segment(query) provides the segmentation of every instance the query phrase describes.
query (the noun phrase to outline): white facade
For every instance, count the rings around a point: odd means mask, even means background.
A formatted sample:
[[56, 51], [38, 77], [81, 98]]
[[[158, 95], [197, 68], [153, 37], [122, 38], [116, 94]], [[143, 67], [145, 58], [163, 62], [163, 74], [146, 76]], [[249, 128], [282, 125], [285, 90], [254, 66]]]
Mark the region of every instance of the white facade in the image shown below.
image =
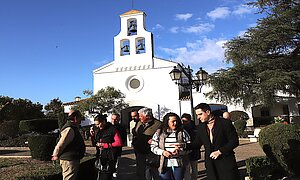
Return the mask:
[[[177, 63], [153, 57], [153, 44], [152, 33], [145, 30], [145, 13], [133, 10], [121, 15], [121, 31], [114, 39], [114, 60], [110, 63], [103, 66], [93, 71], [94, 79], [94, 94], [99, 90], [108, 86], [112, 86], [126, 95], [125, 101], [131, 106], [143, 106], [152, 108], [155, 115], [159, 113], [158, 108], [167, 108], [171, 111], [176, 111], [179, 107], [177, 98], [178, 94], [178, 87], [170, 78], [169, 73]], [[128, 35], [128, 21], [133, 19], [136, 20], [136, 35]], [[136, 53], [137, 39], [144, 38], [144, 53]], [[129, 40], [130, 52], [128, 55], [122, 55], [122, 41]]]
[[[180, 115], [183, 113], [191, 113], [191, 108], [190, 101], [178, 101], [179, 93], [178, 86], [171, 79], [169, 73], [176, 65], [178, 68], [178, 63], [154, 57], [153, 46], [153, 37], [151, 32], [146, 31], [145, 21], [146, 15], [143, 11], [132, 10], [120, 15], [121, 23], [121, 29], [119, 34], [114, 37], [114, 60], [111, 62], [93, 71], [94, 83], [94, 93], [103, 88], [110, 86], [120, 90], [126, 96], [125, 100], [129, 105], [131, 107], [148, 107], [153, 109], [153, 113], [157, 118], [161, 119], [164, 114], [171, 111]], [[220, 104], [220, 102], [213, 101], [205, 98], [203, 93], [208, 92], [211, 88], [204, 86], [201, 93], [195, 91], [193, 92], [194, 106], [202, 102]], [[241, 105], [227, 105], [229, 111], [238, 110], [247, 112], [250, 118], [248, 125], [252, 126], [252, 113], [257, 113], [260, 109], [251, 108], [245, 110]], [[129, 111], [125, 111], [122, 115], [123, 124], [129, 124]], [[299, 115], [298, 108], [292, 112], [296, 115]], [[297, 103], [293, 102], [292, 108], [296, 107]], [[133, 31], [131, 34], [131, 29], [133, 26]], [[276, 115], [276, 113], [272, 113], [272, 115]]]
[[[178, 63], [154, 57], [153, 46], [153, 40], [151, 32], [146, 31], [145, 26], [145, 20], [146, 14], [140, 11], [132, 10], [121, 15], [121, 29], [119, 34], [114, 37], [114, 60], [111, 62], [93, 71], [94, 81], [94, 93], [103, 88], [110, 86], [120, 90], [126, 96], [125, 100], [131, 107], [136, 106], [145, 106], [153, 109], [153, 113], [157, 118], [161, 119], [164, 114], [171, 111], [179, 114], [186, 113], [191, 113], [191, 108], [190, 101], [178, 101], [179, 93], [178, 86], [171, 79], [169, 74], [172, 70], [174, 66], [178, 66]], [[194, 102], [194, 106], [201, 102], [212, 103], [217, 103], [204, 98], [203, 94], [195, 91], [193, 92]], [[142, 53], [137, 53], [137, 39], [144, 39], [144, 48], [146, 50]], [[133, 36], [128, 32], [130, 27], [130, 23], [132, 20], [136, 22], [136, 32]], [[122, 49], [125, 45], [129, 46], [129, 51], [126, 55], [122, 54]], [[204, 86], [202, 92], [207, 91], [207, 87]], [[244, 110], [239, 107], [235, 107], [235, 109]], [[126, 40], [127, 44], [123, 45]]]

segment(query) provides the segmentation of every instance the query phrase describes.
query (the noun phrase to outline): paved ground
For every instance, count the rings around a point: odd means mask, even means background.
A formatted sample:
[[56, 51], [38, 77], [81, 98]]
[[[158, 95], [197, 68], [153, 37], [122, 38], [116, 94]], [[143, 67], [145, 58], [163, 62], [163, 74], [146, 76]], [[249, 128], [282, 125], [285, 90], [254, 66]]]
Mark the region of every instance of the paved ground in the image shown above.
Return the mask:
[[[254, 143], [249, 141], [248, 139], [241, 139], [240, 142], [240, 146], [235, 149], [237, 162], [240, 170], [241, 178], [244, 179], [246, 173], [245, 164], [245, 159], [255, 156], [260, 156], [264, 155], [264, 153], [257, 142]], [[135, 157], [133, 151], [131, 147], [125, 147], [123, 153], [122, 157], [120, 162], [118, 179], [138, 180], [139, 179], [135, 174]], [[16, 157], [29, 158], [30, 158], [30, 152], [28, 148], [21, 147], [17, 148], [14, 147], [10, 148], [4, 147], [0, 147], [0, 158]], [[198, 166], [199, 171], [198, 174], [198, 179], [205, 179], [206, 176], [205, 171], [204, 165], [203, 158], [199, 161]], [[95, 151], [94, 147], [88, 147], [86, 152], [94, 155]], [[202, 153], [202, 157], [204, 157], [203, 152]]]

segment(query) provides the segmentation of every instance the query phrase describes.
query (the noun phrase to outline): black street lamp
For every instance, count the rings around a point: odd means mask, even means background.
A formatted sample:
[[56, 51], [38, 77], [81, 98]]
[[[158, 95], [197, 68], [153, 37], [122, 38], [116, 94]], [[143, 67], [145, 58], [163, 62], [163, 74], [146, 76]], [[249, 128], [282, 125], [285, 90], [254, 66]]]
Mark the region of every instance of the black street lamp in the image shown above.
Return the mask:
[[[191, 66], [185, 67], [184, 65], [178, 64], [178, 65], [180, 69], [179, 69], [175, 66], [174, 65], [174, 69], [169, 73], [171, 77], [172, 80], [176, 82], [176, 84], [181, 85], [179, 86], [185, 87], [189, 89], [189, 93], [191, 109], [191, 112], [193, 120], [196, 121], [193, 104], [193, 100], [192, 89], [196, 89], [197, 92], [201, 92], [201, 89], [204, 84], [204, 81], [207, 80], [208, 76], [208, 73], [200, 67], [196, 74], [195, 75], [197, 76], [193, 76], [192, 73], [193, 70], [189, 67]], [[185, 74], [184, 75], [184, 76], [181, 75]]]

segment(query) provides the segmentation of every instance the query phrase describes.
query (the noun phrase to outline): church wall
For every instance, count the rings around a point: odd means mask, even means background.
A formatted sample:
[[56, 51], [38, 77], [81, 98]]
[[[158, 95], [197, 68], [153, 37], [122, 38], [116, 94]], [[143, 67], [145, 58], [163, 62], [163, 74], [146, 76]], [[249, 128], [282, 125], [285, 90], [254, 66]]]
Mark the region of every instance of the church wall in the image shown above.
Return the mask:
[[[176, 84], [170, 79], [169, 73], [173, 67], [168, 68], [148, 69], [142, 70], [128, 71], [98, 74], [94, 74], [94, 91], [95, 93], [102, 88], [108, 86], [112, 86], [119, 90], [126, 95], [125, 101], [131, 106], [146, 106], [152, 108], [154, 112], [158, 107], [170, 111], [175, 111], [175, 112], [179, 109], [178, 98], [178, 88]], [[136, 89], [130, 88], [129, 84], [131, 78], [136, 78], [140, 80], [141, 84], [141, 87]]]

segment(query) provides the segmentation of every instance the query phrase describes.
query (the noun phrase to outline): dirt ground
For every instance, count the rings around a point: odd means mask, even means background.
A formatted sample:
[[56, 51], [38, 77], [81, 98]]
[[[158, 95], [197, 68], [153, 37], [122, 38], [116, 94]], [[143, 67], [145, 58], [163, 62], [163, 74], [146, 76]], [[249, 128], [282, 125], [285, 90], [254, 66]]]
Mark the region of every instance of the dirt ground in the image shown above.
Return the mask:
[[[249, 139], [240, 139], [240, 144], [235, 150], [237, 163], [239, 168], [240, 175], [243, 180], [246, 175], [245, 159], [256, 156], [263, 156], [265, 155], [260, 146], [258, 142], [250, 142]], [[131, 148], [124, 148], [122, 158], [120, 162], [119, 175], [119, 179], [125, 179], [136, 180], [140, 179], [135, 175], [135, 163], [134, 154]], [[198, 163], [198, 180], [205, 179], [206, 175], [204, 165], [204, 160], [205, 159], [201, 158]], [[204, 153], [202, 149], [202, 152], [201, 157], [204, 157]]]
[[[235, 149], [236, 157], [241, 177], [243, 180], [246, 175], [245, 159], [256, 156], [261, 156], [265, 155], [257, 142], [250, 142], [249, 139], [240, 139], [240, 145]], [[123, 152], [118, 170], [118, 179], [122, 180], [125, 179], [136, 180], [140, 179], [136, 176], [135, 170], [136, 168], [135, 161], [135, 156], [132, 147], [124, 147]], [[15, 157], [30, 158], [30, 152], [28, 148], [18, 148], [12, 147], [10, 148], [0, 147], [0, 158], [10, 158]], [[198, 163], [198, 179], [205, 179], [206, 177], [204, 165], [204, 160], [205, 159], [201, 158]], [[87, 154], [95, 154], [95, 147], [87, 147]], [[202, 157], [204, 157], [204, 153], [202, 149]]]

